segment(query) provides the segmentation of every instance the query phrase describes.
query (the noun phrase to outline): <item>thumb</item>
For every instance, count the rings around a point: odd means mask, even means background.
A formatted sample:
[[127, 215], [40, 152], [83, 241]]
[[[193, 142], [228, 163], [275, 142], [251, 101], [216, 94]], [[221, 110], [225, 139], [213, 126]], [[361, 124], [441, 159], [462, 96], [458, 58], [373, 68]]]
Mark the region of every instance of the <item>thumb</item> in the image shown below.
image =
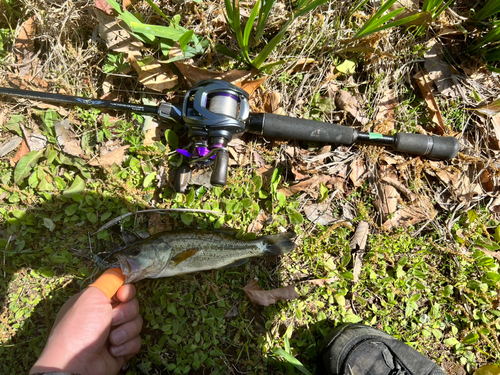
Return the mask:
[[89, 285], [90, 287], [94, 287], [100, 290], [105, 294], [108, 299], [110, 299], [114, 296], [117, 291], [124, 283], [125, 277], [122, 273], [120, 268], [110, 268], [103, 273], [95, 282]]

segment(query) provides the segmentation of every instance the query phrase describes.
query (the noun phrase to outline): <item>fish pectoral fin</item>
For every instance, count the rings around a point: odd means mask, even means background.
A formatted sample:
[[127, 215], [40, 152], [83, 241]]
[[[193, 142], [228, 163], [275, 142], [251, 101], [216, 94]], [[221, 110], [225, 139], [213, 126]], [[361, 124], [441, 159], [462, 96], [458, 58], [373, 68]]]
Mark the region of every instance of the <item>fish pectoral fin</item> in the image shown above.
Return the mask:
[[199, 250], [198, 248], [192, 248], [187, 250], [186, 250], [172, 258], [171, 261], [174, 265], [177, 265], [195, 255]]
[[227, 269], [240, 266], [244, 264], [249, 261], [249, 258], [243, 258], [245, 259], [241, 259], [227, 265], [219, 269]]

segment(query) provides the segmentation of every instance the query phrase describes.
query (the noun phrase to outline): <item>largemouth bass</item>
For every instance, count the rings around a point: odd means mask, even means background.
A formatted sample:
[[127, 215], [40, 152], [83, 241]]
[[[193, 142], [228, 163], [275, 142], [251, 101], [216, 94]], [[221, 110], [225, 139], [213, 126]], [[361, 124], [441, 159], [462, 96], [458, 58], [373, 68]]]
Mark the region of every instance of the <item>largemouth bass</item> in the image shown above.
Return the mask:
[[164, 232], [153, 235], [147, 239], [126, 247], [116, 255], [123, 274], [126, 278], [125, 283], [131, 283], [146, 278], [156, 278], [180, 275], [208, 270], [235, 267], [243, 264], [252, 257], [280, 256], [291, 251], [297, 246], [291, 239], [295, 234], [287, 233], [263, 236], [254, 240], [241, 240], [222, 232], [198, 231], [182, 231]]

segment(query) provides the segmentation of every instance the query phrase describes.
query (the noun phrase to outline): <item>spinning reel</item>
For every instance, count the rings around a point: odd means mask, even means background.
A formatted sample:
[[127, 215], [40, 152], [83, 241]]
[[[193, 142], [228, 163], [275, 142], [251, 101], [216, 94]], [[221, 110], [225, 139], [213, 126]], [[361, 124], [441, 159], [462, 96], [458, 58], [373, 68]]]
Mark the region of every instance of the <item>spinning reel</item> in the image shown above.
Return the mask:
[[179, 167], [176, 174], [175, 187], [178, 192], [184, 193], [191, 174], [191, 166], [196, 165], [205, 165], [214, 164], [210, 182], [216, 186], [224, 186], [227, 181], [227, 173], [229, 156], [227, 146], [234, 136], [243, 133], [245, 129], [245, 124], [250, 112], [250, 107], [248, 102], [249, 96], [245, 91], [227, 82], [218, 80], [206, 80], [197, 83], [187, 92], [183, 102], [182, 113], [182, 119], [188, 131], [188, 136], [191, 140], [189, 150], [183, 149], [176, 150], [189, 160]]

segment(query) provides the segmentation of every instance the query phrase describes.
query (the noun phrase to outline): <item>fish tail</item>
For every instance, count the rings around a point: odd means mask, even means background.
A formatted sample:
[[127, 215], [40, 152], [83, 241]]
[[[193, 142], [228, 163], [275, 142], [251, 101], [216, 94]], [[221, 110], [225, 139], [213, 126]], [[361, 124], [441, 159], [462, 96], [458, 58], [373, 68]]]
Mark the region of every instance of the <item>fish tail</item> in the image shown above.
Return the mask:
[[264, 256], [277, 256], [285, 254], [290, 252], [295, 249], [297, 245], [291, 240], [295, 235], [296, 233], [288, 232], [279, 234], [263, 236], [263, 237], [259, 239], [263, 243], [264, 247]]

